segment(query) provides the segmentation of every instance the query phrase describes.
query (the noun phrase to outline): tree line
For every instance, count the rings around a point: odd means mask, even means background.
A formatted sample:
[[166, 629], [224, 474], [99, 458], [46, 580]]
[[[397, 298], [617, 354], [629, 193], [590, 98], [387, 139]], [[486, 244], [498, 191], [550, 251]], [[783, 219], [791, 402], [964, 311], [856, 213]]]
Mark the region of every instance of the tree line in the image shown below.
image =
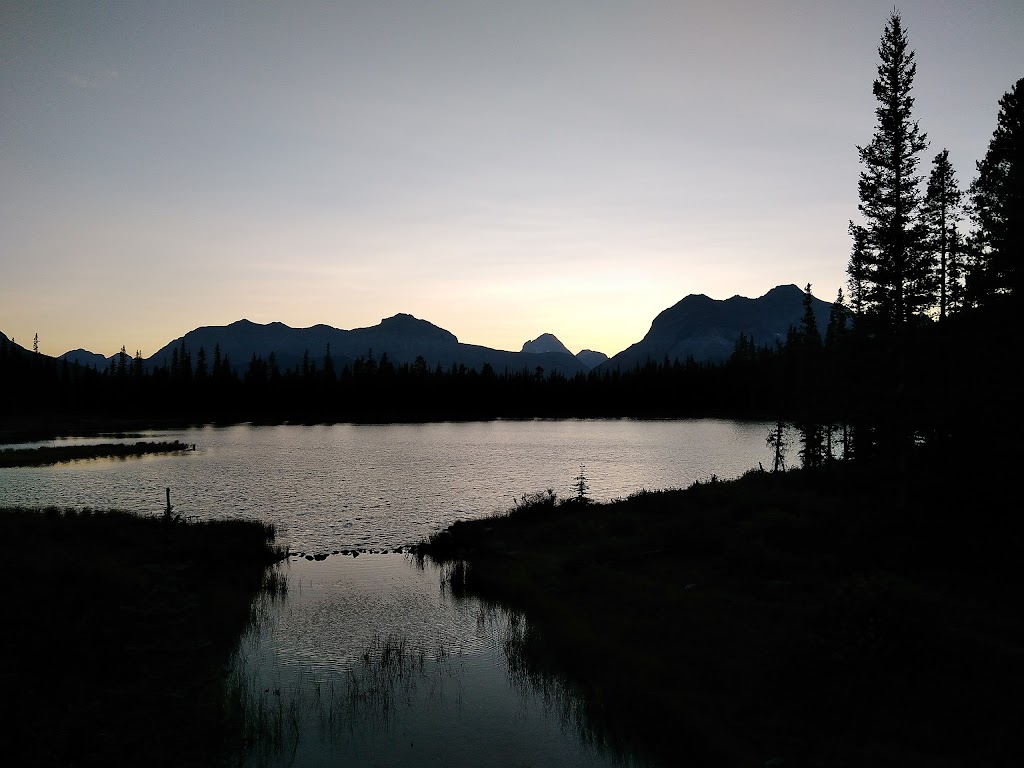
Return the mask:
[[857, 147], [862, 168], [858, 183], [860, 221], [848, 223], [853, 243], [847, 271], [851, 305], [857, 324], [874, 333], [897, 335], [928, 320], [943, 322], [951, 313], [991, 306], [1019, 293], [1022, 240], [1021, 212], [1023, 203], [1021, 174], [1024, 79], [1018, 80], [1000, 101], [996, 129], [966, 195], [961, 191], [947, 148], [934, 155], [927, 179], [919, 173], [921, 158], [929, 143], [913, 113], [916, 64], [900, 15], [894, 11], [880, 40], [877, 77], [873, 84], [877, 122], [870, 142]]
[[976, 163], [976, 175], [965, 194], [960, 190], [947, 148], [935, 154], [927, 179], [918, 170], [929, 141], [914, 116], [915, 55], [898, 12], [892, 12], [881, 38], [874, 86], [876, 126], [869, 142], [857, 148], [862, 169], [858, 181], [860, 221], [849, 221], [852, 248], [847, 270], [853, 332], [847, 352], [847, 399], [855, 406], [850, 419], [861, 431], [861, 450], [901, 454], [927, 430], [933, 445], [950, 446], [952, 434], [977, 433], [995, 418], [1004, 424], [1016, 414], [1016, 393], [1004, 386], [1015, 376], [1007, 365], [1020, 350], [1012, 328], [1018, 313], [1024, 220], [1024, 79], [1018, 80], [1000, 100], [995, 129], [984, 157]]

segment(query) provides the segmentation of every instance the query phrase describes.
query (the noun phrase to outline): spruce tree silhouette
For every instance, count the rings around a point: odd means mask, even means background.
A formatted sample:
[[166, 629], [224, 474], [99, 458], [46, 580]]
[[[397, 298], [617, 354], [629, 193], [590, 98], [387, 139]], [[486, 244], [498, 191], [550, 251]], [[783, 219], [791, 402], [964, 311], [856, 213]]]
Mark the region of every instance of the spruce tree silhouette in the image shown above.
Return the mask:
[[916, 315], [923, 313], [931, 305], [925, 288], [930, 264], [929, 254], [922, 248], [923, 228], [919, 220], [921, 196], [918, 188], [922, 178], [916, 174], [919, 161], [918, 154], [927, 147], [927, 138], [912, 117], [914, 101], [911, 93], [916, 72], [915, 53], [908, 49], [907, 35], [898, 12], [893, 12], [883, 34], [878, 51], [880, 59], [872, 91], [877, 100], [875, 133], [868, 145], [857, 147], [863, 168], [859, 182], [859, 209], [865, 220], [863, 250], [864, 263], [849, 271], [858, 273], [864, 296], [855, 295], [877, 327], [898, 332]]
[[971, 214], [976, 226], [975, 246], [978, 263], [975, 279], [981, 283], [975, 294], [980, 304], [992, 296], [1009, 295], [1018, 303], [1021, 295], [1021, 275], [1020, 260], [1024, 251], [1024, 77], [1000, 99], [997, 125], [985, 156], [977, 165], [978, 175], [970, 187], [972, 206]]
[[946, 148], [934, 157], [922, 208], [922, 214], [926, 229], [926, 248], [932, 253], [936, 269], [931, 277], [934, 291], [938, 294], [938, 317], [941, 322], [949, 312], [959, 308], [962, 300], [962, 272], [958, 250], [961, 203], [962, 196]]

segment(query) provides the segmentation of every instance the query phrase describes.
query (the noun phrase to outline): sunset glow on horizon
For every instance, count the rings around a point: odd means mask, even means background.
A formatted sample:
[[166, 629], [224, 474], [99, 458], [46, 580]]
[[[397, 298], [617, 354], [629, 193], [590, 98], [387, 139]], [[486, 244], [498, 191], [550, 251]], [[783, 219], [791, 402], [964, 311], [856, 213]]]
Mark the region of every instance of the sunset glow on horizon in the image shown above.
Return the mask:
[[[237, 321], [358, 329], [402, 311], [444, 328], [466, 343], [516, 351], [544, 332], [554, 333], [573, 353], [586, 348], [612, 355], [641, 339], [657, 314], [690, 294], [759, 297], [778, 284], [812, 284], [815, 295], [830, 302], [846, 281], [849, 218], [857, 218], [858, 145], [869, 141], [874, 125], [876, 49], [893, 3], [792, 0], [776, 4], [669, 2], [439, 2], [73, 3], [11, 0], [0, 11], [0, 333], [55, 357], [78, 347], [110, 356], [122, 347], [147, 356], [193, 328]], [[999, 98], [1024, 74], [1024, 8], [1018, 0], [914, 1], [898, 5], [917, 59], [915, 116], [931, 142], [918, 171], [926, 176], [933, 156], [946, 147], [964, 190], [995, 129]]]

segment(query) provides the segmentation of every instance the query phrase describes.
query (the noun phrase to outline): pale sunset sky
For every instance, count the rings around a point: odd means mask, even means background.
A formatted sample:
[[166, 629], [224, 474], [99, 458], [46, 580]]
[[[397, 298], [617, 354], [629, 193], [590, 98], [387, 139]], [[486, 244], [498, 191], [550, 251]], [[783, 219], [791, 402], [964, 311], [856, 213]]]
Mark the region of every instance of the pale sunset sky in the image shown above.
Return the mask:
[[[41, 351], [54, 356], [80, 347], [109, 356], [124, 346], [145, 356], [194, 328], [239, 320], [356, 328], [403, 311], [442, 326], [464, 342], [511, 350], [548, 331], [575, 352], [586, 347], [612, 355], [644, 336], [656, 314], [689, 294], [760, 296], [778, 284], [812, 284], [816, 296], [831, 301], [845, 281], [849, 219], [857, 217], [858, 145], [873, 134], [878, 40], [893, 9], [891, 0], [667, 1], [551, 0], [421, 0], [197, 2], [0, 0], [0, 331], [29, 349], [37, 332]], [[916, 116], [930, 140], [921, 171], [944, 146], [965, 189], [995, 129], [999, 98], [1024, 74], [1024, 4], [1019, 0], [910, 0], [897, 4], [917, 56]]]

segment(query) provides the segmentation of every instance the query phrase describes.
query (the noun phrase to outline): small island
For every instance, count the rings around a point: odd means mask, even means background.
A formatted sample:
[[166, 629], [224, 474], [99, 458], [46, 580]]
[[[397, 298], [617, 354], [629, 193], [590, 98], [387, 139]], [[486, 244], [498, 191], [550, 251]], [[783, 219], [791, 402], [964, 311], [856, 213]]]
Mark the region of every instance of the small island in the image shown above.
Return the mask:
[[0, 449], [0, 467], [44, 466], [84, 459], [105, 458], [125, 458], [164, 453], [177, 453], [195, 450], [195, 446], [175, 440], [157, 442], [141, 441], [134, 443], [108, 443], [58, 446], [45, 446], [34, 448], [16, 448]]

